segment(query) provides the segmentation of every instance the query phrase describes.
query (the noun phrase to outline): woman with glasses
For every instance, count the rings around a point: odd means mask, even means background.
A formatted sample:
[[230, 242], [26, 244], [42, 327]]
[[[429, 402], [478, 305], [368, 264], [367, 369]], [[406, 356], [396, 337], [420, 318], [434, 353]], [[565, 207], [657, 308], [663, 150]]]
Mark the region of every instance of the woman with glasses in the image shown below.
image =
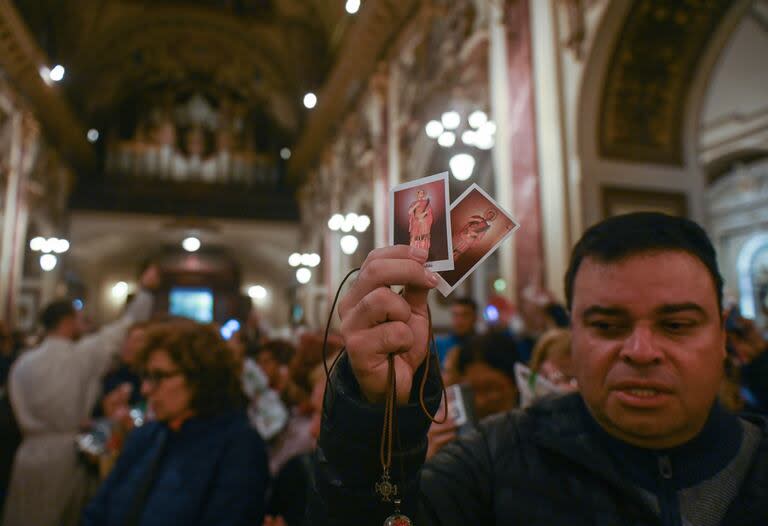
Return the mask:
[[185, 320], [164, 323], [150, 329], [137, 361], [143, 372], [142, 390], [154, 420], [131, 433], [115, 467], [83, 515], [83, 526], [122, 526], [229, 525], [262, 524], [264, 500], [269, 478], [264, 444], [256, 431], [251, 428], [245, 413], [238, 362], [214, 328]]

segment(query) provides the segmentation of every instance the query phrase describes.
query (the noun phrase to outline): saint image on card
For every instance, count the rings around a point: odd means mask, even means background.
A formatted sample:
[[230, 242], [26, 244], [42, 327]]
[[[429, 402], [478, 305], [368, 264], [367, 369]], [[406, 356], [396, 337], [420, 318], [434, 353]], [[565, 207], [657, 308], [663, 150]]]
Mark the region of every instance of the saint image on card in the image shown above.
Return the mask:
[[514, 219], [477, 185], [473, 183], [453, 204], [450, 211], [452, 238], [452, 255], [454, 266], [452, 270], [438, 273], [441, 279], [437, 287], [446, 297], [471, 274], [474, 269], [492, 253], [519, 225]]
[[439, 174], [398, 185], [391, 190], [390, 245], [403, 244], [424, 249], [429, 253], [425, 267], [436, 271], [453, 269], [452, 248], [452, 239], [449, 219], [448, 172]]

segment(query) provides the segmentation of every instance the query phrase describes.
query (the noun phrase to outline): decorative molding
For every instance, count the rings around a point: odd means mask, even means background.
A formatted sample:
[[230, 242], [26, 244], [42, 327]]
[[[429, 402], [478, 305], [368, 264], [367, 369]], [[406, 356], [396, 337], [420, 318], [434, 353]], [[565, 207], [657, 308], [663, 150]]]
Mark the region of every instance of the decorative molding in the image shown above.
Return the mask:
[[688, 207], [685, 193], [631, 188], [627, 187], [603, 186], [601, 190], [603, 213], [604, 218], [627, 213], [642, 211], [654, 211], [684, 217], [688, 215]]
[[710, 188], [707, 193], [710, 213], [713, 217], [719, 217], [726, 218], [735, 214], [741, 214], [760, 209], [764, 209], [768, 200], [768, 159], [753, 164], [737, 166], [730, 173], [719, 178]]

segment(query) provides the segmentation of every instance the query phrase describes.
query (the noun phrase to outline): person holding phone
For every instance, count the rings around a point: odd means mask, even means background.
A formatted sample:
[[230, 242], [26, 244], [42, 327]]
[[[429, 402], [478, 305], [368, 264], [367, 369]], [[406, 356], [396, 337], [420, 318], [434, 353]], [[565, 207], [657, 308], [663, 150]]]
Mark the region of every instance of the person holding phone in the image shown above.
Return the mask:
[[[427, 375], [423, 402], [433, 415], [442, 397], [437, 367], [424, 368], [429, 333], [427, 294], [437, 284], [433, 274], [422, 267], [427, 254], [403, 245], [378, 249], [369, 254], [358, 277], [340, 303], [341, 331], [347, 349], [331, 376], [316, 459], [317, 492], [310, 509], [313, 524], [382, 525], [393, 509], [375, 493], [382, 472], [379, 446], [390, 354], [394, 354], [398, 431], [392, 476], [401, 500], [401, 513], [420, 526], [480, 524], [569, 525], [605, 524], [759, 526], [768, 521], [768, 421], [760, 416], [739, 417], [724, 410], [716, 400], [727, 350], [722, 303], [722, 281], [711, 242], [701, 227], [690, 220], [656, 213], [636, 213], [609, 218], [589, 228], [573, 249], [565, 282], [567, 305], [571, 313], [573, 368], [580, 391], [489, 418], [473, 433], [449, 443], [424, 465], [429, 419], [423, 412], [418, 389], [423, 375]], [[404, 285], [402, 296], [390, 291], [390, 285]]]

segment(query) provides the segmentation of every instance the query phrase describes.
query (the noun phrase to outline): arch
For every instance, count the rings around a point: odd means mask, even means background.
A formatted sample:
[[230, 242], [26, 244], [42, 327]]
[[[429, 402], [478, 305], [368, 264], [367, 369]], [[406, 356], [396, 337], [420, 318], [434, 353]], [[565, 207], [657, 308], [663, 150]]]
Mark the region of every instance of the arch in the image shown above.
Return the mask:
[[[696, 133], [711, 71], [728, 39], [749, 5], [749, 0], [719, 0], [705, 4], [656, 0], [639, 0], [635, 2], [611, 2], [605, 7], [591, 43], [581, 76], [575, 115], [576, 154], [579, 162], [582, 218], [586, 225], [601, 219], [601, 184], [640, 189], [677, 192], [688, 197], [690, 217], [703, 222], [706, 218], [704, 207], [705, 174], [698, 165]], [[667, 30], [660, 37], [648, 28], [654, 22], [658, 9], [670, 11], [664, 15]], [[685, 59], [675, 61], [673, 55], [678, 47], [687, 50]], [[633, 121], [639, 115], [634, 108], [642, 108], [642, 126], [639, 132]], [[644, 74], [650, 74], [656, 83], [645, 92]], [[684, 27], [678, 34], [671, 30], [676, 27]], [[669, 90], [670, 96], [660, 92]]]

